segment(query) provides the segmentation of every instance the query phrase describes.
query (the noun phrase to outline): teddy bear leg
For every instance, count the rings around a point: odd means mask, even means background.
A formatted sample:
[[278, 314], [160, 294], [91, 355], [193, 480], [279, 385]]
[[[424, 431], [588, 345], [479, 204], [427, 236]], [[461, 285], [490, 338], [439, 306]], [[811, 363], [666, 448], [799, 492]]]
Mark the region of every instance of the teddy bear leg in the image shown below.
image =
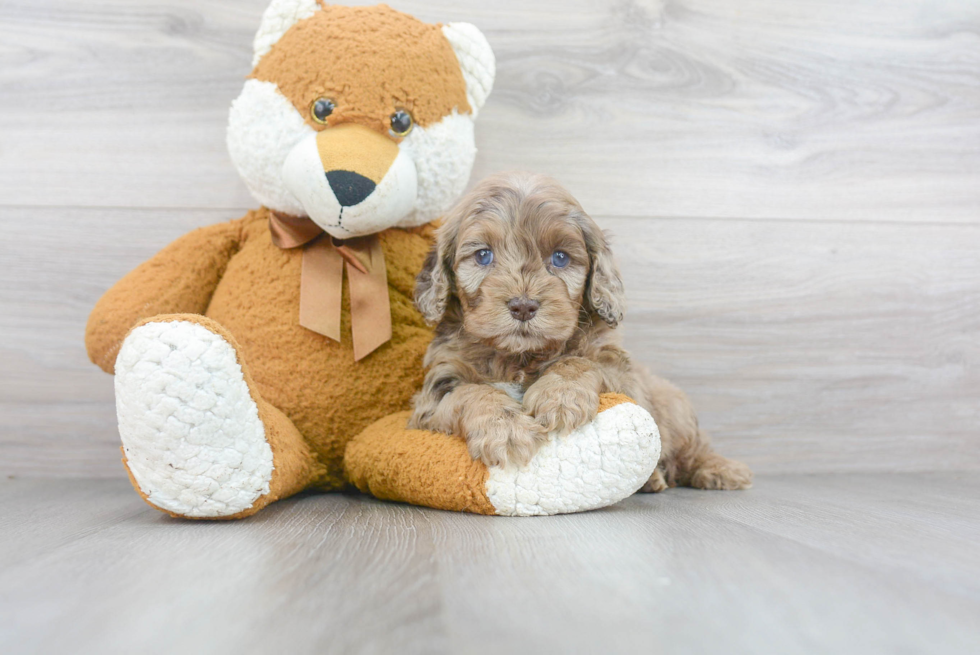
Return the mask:
[[294, 494], [309, 486], [324, 471], [293, 423], [280, 411], [261, 398], [240, 356], [234, 338], [218, 323], [199, 315], [165, 315], [147, 319], [132, 330], [124, 341], [115, 364], [116, 405], [124, 462], [136, 490], [149, 504], [176, 517], [203, 519], [240, 518], [253, 514], [271, 502]]
[[410, 412], [395, 414], [377, 421], [348, 443], [345, 455], [345, 468], [350, 481], [362, 491], [380, 498], [449, 510], [484, 514], [519, 516], [548, 515], [590, 510], [616, 503], [639, 490], [655, 470], [660, 454], [659, 431], [652, 416], [624, 395], [603, 394], [596, 420], [564, 437], [551, 436], [526, 466], [490, 467], [472, 459], [462, 438], [433, 432], [405, 429]]

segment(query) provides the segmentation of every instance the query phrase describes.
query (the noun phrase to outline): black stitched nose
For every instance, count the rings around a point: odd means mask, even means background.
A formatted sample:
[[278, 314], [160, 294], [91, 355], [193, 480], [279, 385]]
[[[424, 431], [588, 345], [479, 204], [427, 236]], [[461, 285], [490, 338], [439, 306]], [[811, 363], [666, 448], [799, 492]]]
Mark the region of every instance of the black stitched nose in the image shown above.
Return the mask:
[[510, 299], [507, 303], [508, 307], [512, 316], [516, 319], [523, 322], [527, 321], [533, 318], [540, 306], [540, 302], [524, 298], [515, 298]]
[[334, 170], [325, 173], [329, 184], [341, 206], [354, 206], [361, 202], [371, 194], [376, 188], [375, 183], [366, 177], [354, 172], [342, 170]]

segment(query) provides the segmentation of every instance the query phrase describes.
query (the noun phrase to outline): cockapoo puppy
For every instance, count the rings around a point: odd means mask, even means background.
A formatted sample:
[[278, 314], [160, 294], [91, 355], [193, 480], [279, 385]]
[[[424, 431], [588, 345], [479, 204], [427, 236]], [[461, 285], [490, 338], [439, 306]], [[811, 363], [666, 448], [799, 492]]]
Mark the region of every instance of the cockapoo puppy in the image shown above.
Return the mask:
[[706, 489], [740, 489], [750, 487], [752, 474], [747, 466], [714, 453], [686, 395], [666, 380], [654, 376], [632, 362], [616, 329], [625, 311], [624, 287], [604, 234], [566, 189], [548, 177], [512, 172], [486, 179], [456, 205], [438, 231], [436, 243], [416, 281], [415, 302], [421, 313], [438, 328], [424, 360], [428, 370], [422, 390], [416, 396], [410, 426], [464, 436], [472, 456], [490, 465], [526, 464], [552, 430], [564, 435], [596, 418], [600, 392], [617, 392], [632, 397], [656, 418], [662, 441], [661, 461], [643, 491], [659, 491], [676, 484]]

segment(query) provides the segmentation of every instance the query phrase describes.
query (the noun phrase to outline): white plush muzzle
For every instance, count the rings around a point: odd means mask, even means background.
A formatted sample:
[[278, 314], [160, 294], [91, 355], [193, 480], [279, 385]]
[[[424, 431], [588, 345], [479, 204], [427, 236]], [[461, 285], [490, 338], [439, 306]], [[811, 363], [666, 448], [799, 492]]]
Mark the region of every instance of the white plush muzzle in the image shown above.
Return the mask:
[[274, 84], [253, 79], [246, 82], [241, 94], [232, 104], [227, 135], [229, 153], [250, 192], [264, 206], [294, 216], [309, 216], [330, 234], [341, 239], [380, 231], [389, 227], [412, 227], [430, 222], [446, 211], [465, 189], [476, 153], [473, 116], [454, 111], [435, 124], [424, 127], [418, 125], [398, 144], [399, 154], [373, 192], [361, 202], [343, 209], [328, 181], [316, 147], [317, 132], [308, 125], [296, 109]]
[[298, 199], [309, 217], [329, 234], [339, 239], [343, 239], [375, 233], [397, 224], [414, 211], [416, 202], [418, 183], [416, 167], [409, 155], [401, 149], [383, 178], [367, 196], [353, 204], [342, 204], [330, 183], [321, 163], [317, 147], [317, 134], [312, 134], [300, 141], [290, 152], [283, 165], [281, 174], [285, 188]]
[[[492, 88], [495, 75], [495, 60], [491, 47], [479, 29], [467, 23], [449, 23], [441, 29], [457, 57], [466, 86], [469, 114], [454, 110], [437, 123], [416, 127], [398, 145], [400, 153], [383, 179], [377, 181], [374, 191], [358, 203], [342, 206], [316, 157], [316, 132], [273, 82], [248, 79], [239, 97], [232, 103], [226, 138], [231, 158], [252, 195], [265, 207], [293, 216], [308, 216], [334, 237], [345, 238], [377, 232], [390, 227], [411, 227], [428, 223], [444, 213], [465, 189], [475, 159], [474, 120]], [[264, 13], [261, 25], [255, 37], [253, 66], [257, 64], [290, 28], [316, 13], [321, 5], [314, 0], [273, 0]]]

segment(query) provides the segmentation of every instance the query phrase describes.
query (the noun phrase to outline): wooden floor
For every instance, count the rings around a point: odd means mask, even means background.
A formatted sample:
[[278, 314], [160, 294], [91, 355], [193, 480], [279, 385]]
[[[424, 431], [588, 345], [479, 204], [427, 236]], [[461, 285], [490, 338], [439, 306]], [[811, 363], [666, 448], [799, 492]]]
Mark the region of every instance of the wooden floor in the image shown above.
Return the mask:
[[277, 653], [877, 653], [978, 653], [980, 644], [980, 477], [975, 473], [762, 476], [749, 492], [701, 492], [684, 489], [633, 497], [611, 508], [581, 515], [523, 519], [472, 516], [384, 503], [359, 495], [310, 495], [281, 502], [250, 519], [237, 522], [190, 522], [171, 519], [145, 506], [124, 480], [52, 481], [11, 479], [0, 482], [0, 652]]

